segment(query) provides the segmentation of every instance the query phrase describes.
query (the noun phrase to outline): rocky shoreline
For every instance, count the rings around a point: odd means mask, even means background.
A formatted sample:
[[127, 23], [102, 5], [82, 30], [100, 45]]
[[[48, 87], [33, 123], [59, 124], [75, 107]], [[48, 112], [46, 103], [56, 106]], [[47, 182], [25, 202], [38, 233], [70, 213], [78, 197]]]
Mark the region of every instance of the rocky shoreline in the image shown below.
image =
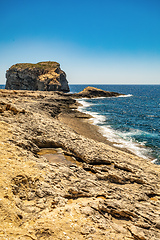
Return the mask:
[[160, 167], [148, 161], [126, 152], [115, 148], [102, 136], [96, 132], [96, 127], [85, 121], [90, 117], [77, 111], [78, 103], [70, 96], [61, 92], [54, 92], [6, 90], [0, 90], [0, 150], [1, 154], [0, 199], [0, 239], [50, 239], [100, 239], [129, 240], [133, 239], [144, 240], [160, 240]]

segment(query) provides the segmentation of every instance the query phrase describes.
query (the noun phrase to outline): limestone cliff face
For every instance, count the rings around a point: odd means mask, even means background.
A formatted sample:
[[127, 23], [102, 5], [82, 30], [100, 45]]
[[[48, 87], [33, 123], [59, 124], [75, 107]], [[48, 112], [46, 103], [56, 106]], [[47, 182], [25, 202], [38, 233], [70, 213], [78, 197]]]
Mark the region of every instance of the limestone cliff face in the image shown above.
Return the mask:
[[6, 89], [23, 90], [31, 90], [50, 91], [58, 91], [69, 92], [69, 88], [68, 83], [65, 72], [61, 70], [60, 65], [60, 64], [56, 62], [52, 62], [48, 61], [49, 62], [40, 62], [36, 64], [26, 63], [16, 64], [12, 66], [7, 70], [6, 75]]

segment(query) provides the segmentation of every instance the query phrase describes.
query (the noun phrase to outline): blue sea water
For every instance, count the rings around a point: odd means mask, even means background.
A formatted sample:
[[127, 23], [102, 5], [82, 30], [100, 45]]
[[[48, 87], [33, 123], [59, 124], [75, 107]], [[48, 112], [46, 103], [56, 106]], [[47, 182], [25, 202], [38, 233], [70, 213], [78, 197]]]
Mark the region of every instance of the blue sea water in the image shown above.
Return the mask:
[[0, 85], [0, 89], [4, 89], [5, 87], [5, 85]]
[[[113, 91], [121, 93], [127, 95], [125, 96], [108, 98], [88, 99], [82, 99], [78, 101], [84, 105], [78, 110], [89, 113], [93, 116], [93, 120], [94, 124], [100, 126], [100, 130], [103, 135], [109, 140], [114, 143], [114, 145], [122, 148], [126, 148], [134, 153], [139, 156], [150, 160], [160, 165], [160, 85], [90, 85], [107, 91]], [[89, 85], [69, 85], [71, 92], [78, 92], [82, 90]]]

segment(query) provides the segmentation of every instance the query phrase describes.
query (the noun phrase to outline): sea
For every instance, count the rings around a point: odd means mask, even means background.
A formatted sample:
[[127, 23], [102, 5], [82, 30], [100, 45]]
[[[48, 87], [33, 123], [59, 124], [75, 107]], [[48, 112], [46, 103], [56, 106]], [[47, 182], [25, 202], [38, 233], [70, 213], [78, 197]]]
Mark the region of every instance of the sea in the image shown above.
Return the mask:
[[[156, 164], [160, 165], [160, 85], [89, 85], [98, 88], [108, 91], [119, 92], [117, 93], [126, 94], [118, 97], [102, 98], [83, 99], [77, 100], [83, 105], [78, 109], [84, 113], [88, 113], [93, 116], [92, 121], [94, 124], [99, 126], [99, 131], [111, 142], [116, 146], [120, 148], [125, 148], [137, 155], [145, 159], [148, 159], [152, 161]], [[81, 91], [88, 85], [70, 85], [70, 89], [73, 93]]]
[[[99, 126], [99, 130], [113, 145], [123, 149], [125, 148], [137, 155], [145, 159], [148, 159], [156, 164], [160, 165], [160, 85], [89, 85], [98, 88], [108, 91], [119, 92], [117, 93], [126, 94], [118, 97], [84, 99], [77, 99], [83, 105], [79, 107], [79, 111], [90, 114], [93, 118], [91, 119], [92, 123]], [[74, 93], [82, 91], [87, 85], [70, 85], [70, 91]], [[4, 89], [6, 85], [0, 85], [0, 89]]]
[[0, 89], [4, 89], [5, 87], [5, 85], [0, 85]]

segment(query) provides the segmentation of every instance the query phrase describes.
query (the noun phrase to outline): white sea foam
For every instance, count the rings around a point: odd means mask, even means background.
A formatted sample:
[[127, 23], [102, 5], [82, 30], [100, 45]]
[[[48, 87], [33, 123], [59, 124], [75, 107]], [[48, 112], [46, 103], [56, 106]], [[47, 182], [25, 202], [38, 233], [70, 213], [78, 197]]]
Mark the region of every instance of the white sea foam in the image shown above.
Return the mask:
[[156, 159], [152, 160], [152, 163], [156, 164], [158, 161], [159, 160]]
[[120, 95], [117, 97], [132, 97], [134, 95], [130, 94], [126, 94], [128, 95]]
[[93, 99], [105, 99], [107, 97], [96, 97], [94, 98], [90, 98]]
[[121, 98], [132, 97], [134, 95], [130, 94], [126, 94], [128, 95], [121, 95], [117, 96], [107, 97], [105, 98]]
[[[86, 108], [90, 107], [92, 104], [92, 103], [87, 102], [83, 99], [77, 101], [81, 104], [83, 105], [81, 106], [79, 106], [78, 109], [80, 111], [86, 113]], [[87, 111], [87, 113], [88, 113], [88, 112]]]
[[85, 101], [84, 100], [83, 98], [82, 100], [78, 100], [78, 102], [82, 104], [84, 106], [80, 106], [79, 105], [78, 110], [84, 113], [90, 114], [90, 115], [94, 117], [89, 120], [91, 120], [93, 124], [97, 125], [106, 121], [106, 117], [102, 115], [101, 115], [96, 112], [87, 111], [87, 108], [92, 105], [96, 105]]
[[94, 117], [89, 120], [93, 121], [91, 122], [96, 125], [104, 123], [106, 121], [106, 117], [95, 112], [89, 112], [90, 115]]
[[142, 143], [134, 142], [131, 137], [135, 133], [129, 133], [131, 132], [125, 133], [123, 133], [119, 131], [114, 130], [109, 126], [105, 125], [107, 126], [104, 126], [100, 127], [100, 131], [109, 141], [114, 143], [113, 145], [116, 147], [121, 148], [125, 148], [127, 149], [138, 156], [144, 158], [144, 159], [148, 159], [147, 154], [148, 156], [149, 150], [143, 147], [144, 145], [144, 143]]
[[[80, 111], [91, 115], [94, 117], [90, 119], [94, 125], [99, 125], [100, 127], [99, 128], [100, 133], [105, 137], [111, 142], [112, 142], [115, 147], [128, 149], [130, 151], [140, 157], [145, 158], [143, 159], [148, 159], [149, 150], [144, 147], [145, 143], [146, 142], [137, 143], [139, 142], [134, 142], [132, 139], [133, 136], [138, 135], [146, 134], [148, 133], [137, 129], [130, 129], [130, 131], [128, 132], [122, 132], [115, 130], [108, 125], [104, 125], [105, 124], [107, 119], [106, 116], [101, 115], [96, 112], [87, 111], [87, 108], [92, 105], [94, 105], [94, 104], [87, 102], [83, 99], [84, 100], [77, 100], [84, 106], [81, 106], [77, 109]], [[100, 126], [102, 123], [103, 126]]]

